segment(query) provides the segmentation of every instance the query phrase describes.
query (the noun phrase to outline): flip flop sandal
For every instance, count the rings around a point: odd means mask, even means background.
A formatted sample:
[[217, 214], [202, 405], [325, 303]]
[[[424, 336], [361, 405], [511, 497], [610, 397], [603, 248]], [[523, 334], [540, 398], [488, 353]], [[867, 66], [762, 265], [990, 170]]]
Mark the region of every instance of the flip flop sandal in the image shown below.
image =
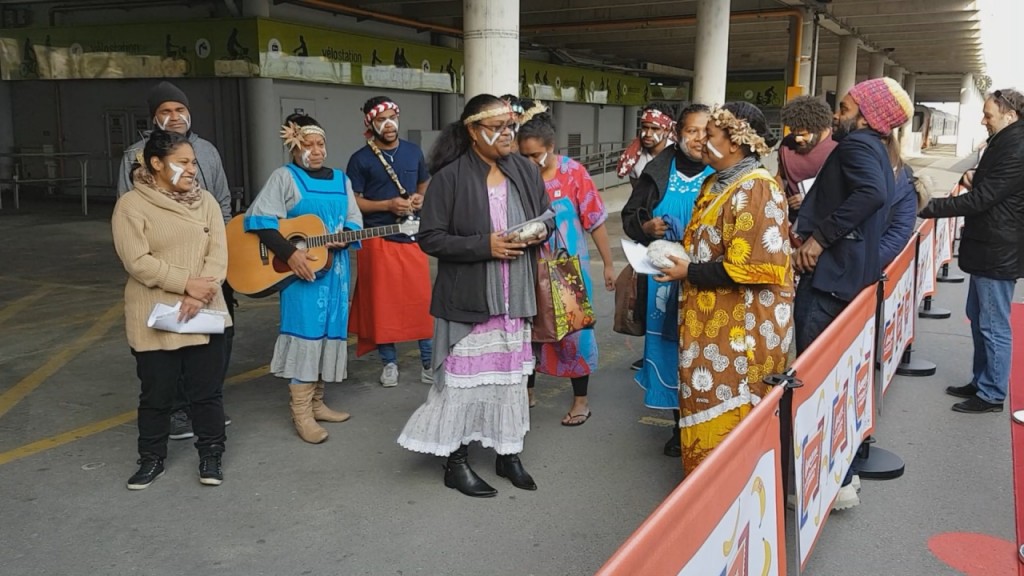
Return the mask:
[[[586, 414], [582, 414], [572, 415], [571, 412], [566, 414], [569, 418], [569, 422], [562, 421], [561, 424], [563, 426], [570, 427], [574, 427], [583, 425], [592, 416], [592, 411], [588, 411]], [[577, 420], [581, 418], [583, 420]]]

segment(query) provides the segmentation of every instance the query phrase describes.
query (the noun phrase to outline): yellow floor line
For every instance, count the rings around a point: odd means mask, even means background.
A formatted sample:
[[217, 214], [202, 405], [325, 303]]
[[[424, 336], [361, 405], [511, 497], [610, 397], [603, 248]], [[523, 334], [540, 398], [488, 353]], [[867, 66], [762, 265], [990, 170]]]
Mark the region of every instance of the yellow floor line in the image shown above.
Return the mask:
[[662, 427], [673, 427], [675, 424], [673, 420], [655, 417], [648, 416], [644, 416], [639, 419], [639, 423], [646, 425]]
[[108, 309], [88, 330], [69, 345], [53, 356], [37, 369], [8, 390], [0, 395], [0, 418], [5, 414], [26, 396], [34, 390], [79, 354], [104, 336], [109, 329], [122, 318], [124, 304], [118, 303]]
[[[70, 431], [33, 442], [0, 454], [0, 466], [4, 464], [97, 434], [121, 425], [133, 422], [137, 416], [137, 410], [131, 410], [107, 419], [92, 423]], [[268, 374], [269, 365], [264, 365], [254, 369], [232, 376], [225, 380], [225, 385], [239, 384]]]
[[7, 326], [11, 318], [53, 291], [54, 287], [43, 287], [36, 290], [30, 294], [14, 301], [0, 310], [0, 325]]

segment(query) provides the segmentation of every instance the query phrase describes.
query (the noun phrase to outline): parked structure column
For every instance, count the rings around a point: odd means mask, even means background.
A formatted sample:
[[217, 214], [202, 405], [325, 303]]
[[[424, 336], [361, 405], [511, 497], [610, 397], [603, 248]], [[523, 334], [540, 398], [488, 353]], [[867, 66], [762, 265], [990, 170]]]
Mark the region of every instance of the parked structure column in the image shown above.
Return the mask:
[[[903, 154], [915, 154], [919, 152], [919, 146], [915, 146], [913, 140], [913, 115], [901, 129], [901, 149]], [[912, 104], [916, 104], [916, 85], [917, 75], [909, 73], [904, 76], [904, 88], [908, 94]]]
[[631, 142], [637, 135], [637, 119], [641, 110], [640, 106], [626, 106], [623, 111], [623, 123], [622, 142]]
[[[440, 130], [449, 124], [458, 120], [461, 114], [461, 108], [458, 95], [458, 90], [461, 86], [462, 78], [456, 78], [454, 92], [449, 94], [440, 94], [438, 98], [438, 118], [440, 125], [434, 128]], [[438, 44], [450, 48], [458, 48], [458, 40], [452, 37], [446, 36], [441, 36], [438, 40]]]
[[[243, 183], [245, 189], [246, 201], [251, 201], [267, 180], [271, 172], [282, 164], [283, 155], [279, 137], [280, 127], [284, 120], [281, 116], [281, 107], [274, 88], [274, 80], [269, 78], [250, 78], [243, 81], [243, 96], [245, 116], [244, 121], [245, 134], [243, 140], [247, 158], [246, 175], [247, 181]], [[243, 16], [266, 18], [270, 16], [271, 0], [243, 0], [242, 4]]]
[[731, 0], [698, 0], [697, 11], [697, 28], [695, 46], [694, 102], [711, 105], [724, 103], [725, 97], [727, 75]]
[[519, 61], [519, 20], [520, 0], [504, 0], [497, 2], [490, 0], [464, 0], [463, 5], [464, 22], [465, 96], [467, 100], [479, 94], [487, 93], [499, 96], [508, 93], [518, 93]]
[[797, 77], [793, 83], [802, 87], [802, 95], [810, 94], [811, 80], [811, 74], [814, 45], [814, 32], [815, 22], [813, 12], [809, 10], [804, 11], [801, 37], [801, 41], [799, 57], [800, 61]]
[[964, 157], [971, 153], [974, 143], [973, 136], [975, 131], [970, 128], [971, 123], [976, 123], [981, 120], [973, 115], [976, 88], [975, 87], [974, 77], [972, 73], [965, 73], [962, 79], [956, 147], [956, 157]]
[[876, 52], [870, 54], [869, 69], [868, 75], [869, 79], [878, 78], [885, 76], [885, 61], [887, 57], [884, 52]]
[[842, 36], [840, 42], [839, 59], [836, 84], [836, 109], [838, 110], [839, 103], [849, 90], [855, 85], [856, 81], [857, 61], [859, 44], [859, 40], [852, 35]]
[[895, 80], [902, 85], [904, 80], [905, 72], [905, 68], [898, 66], [893, 66], [888, 69], [887, 76]]

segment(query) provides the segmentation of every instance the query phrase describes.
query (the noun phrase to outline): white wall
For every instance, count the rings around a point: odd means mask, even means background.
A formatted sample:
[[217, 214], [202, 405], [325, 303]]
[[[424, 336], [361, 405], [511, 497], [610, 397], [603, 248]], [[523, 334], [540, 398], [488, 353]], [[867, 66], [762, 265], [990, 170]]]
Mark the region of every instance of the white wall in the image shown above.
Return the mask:
[[[401, 114], [399, 135], [407, 140], [409, 130], [433, 130], [432, 95], [427, 93], [308, 83], [274, 80], [274, 90], [278, 100], [285, 99], [311, 100], [315, 102], [315, 117], [324, 128], [328, 135], [329, 165], [344, 169], [351, 154], [365, 145], [362, 105], [371, 97], [382, 95], [392, 98], [399, 106]], [[280, 117], [281, 110], [266, 112]]]
[[605, 106], [599, 109], [599, 130], [597, 142], [620, 142], [626, 139], [631, 139], [635, 134], [623, 135], [624, 115], [626, 108], [619, 106]]
[[580, 133], [582, 144], [593, 143], [595, 134], [594, 106], [587, 104], [563, 103], [556, 103], [553, 107], [553, 118], [557, 128], [558, 139], [556, 148], [565, 148], [568, 144], [568, 133]]

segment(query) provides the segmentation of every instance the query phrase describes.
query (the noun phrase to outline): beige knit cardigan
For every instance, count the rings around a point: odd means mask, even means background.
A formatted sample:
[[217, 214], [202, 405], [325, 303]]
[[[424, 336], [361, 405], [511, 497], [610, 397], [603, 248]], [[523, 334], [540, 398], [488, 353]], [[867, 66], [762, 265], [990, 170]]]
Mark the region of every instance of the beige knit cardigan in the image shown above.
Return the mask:
[[[180, 334], [148, 328], [147, 319], [157, 302], [172, 306], [183, 299], [188, 278], [213, 277], [222, 283], [226, 275], [227, 259], [225, 229], [219, 204], [210, 193], [203, 191], [200, 201], [187, 206], [174, 201], [153, 187], [138, 184], [117, 201], [112, 218], [113, 239], [116, 251], [129, 275], [124, 291], [126, 332], [129, 345], [134, 351], [173, 350], [188, 346], [209, 343], [209, 336], [200, 334]], [[219, 291], [207, 309], [227, 311], [223, 293]]]

